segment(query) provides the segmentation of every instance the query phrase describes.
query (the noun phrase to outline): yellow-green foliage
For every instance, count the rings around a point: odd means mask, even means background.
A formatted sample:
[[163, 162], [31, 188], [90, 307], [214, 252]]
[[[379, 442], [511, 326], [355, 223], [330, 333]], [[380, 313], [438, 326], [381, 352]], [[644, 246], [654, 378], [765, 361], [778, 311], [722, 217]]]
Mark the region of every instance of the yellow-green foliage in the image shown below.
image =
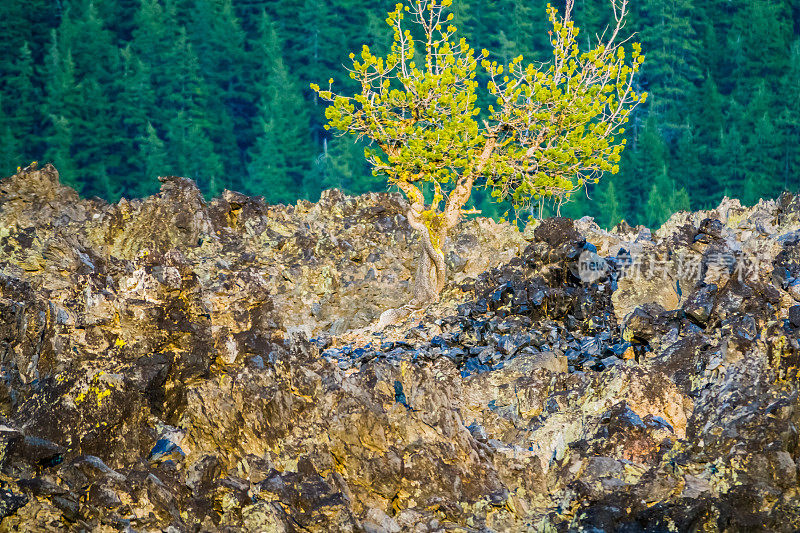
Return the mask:
[[[385, 21], [394, 28], [394, 41], [389, 55], [385, 58], [375, 57], [365, 44], [359, 57], [349, 55], [354, 62], [350, 76], [361, 83], [362, 92], [351, 97], [339, 96], [312, 86], [322, 98], [333, 102], [326, 112], [330, 127], [367, 137], [377, 142], [383, 149], [370, 149], [366, 154], [377, 172], [385, 173], [391, 180], [430, 181], [446, 184], [468, 169], [476, 155], [476, 151], [485, 141], [476, 119], [480, 110], [475, 107], [477, 83], [474, 79], [477, 63], [473, 50], [462, 38], [458, 43], [451, 40], [456, 29], [451, 25], [442, 28], [441, 9], [450, 2], [446, 0], [438, 5], [432, 4], [426, 9], [429, 14], [435, 14], [431, 28], [430, 39], [424, 42], [424, 57], [419, 57], [420, 65], [414, 60], [420, 50], [410, 30], [404, 29], [402, 22], [410, 9], [398, 4]], [[453, 18], [448, 14], [444, 23]]]
[[[617, 141], [632, 109], [646, 99], [646, 94], [634, 92], [632, 82], [644, 59], [639, 44], [632, 43], [629, 59], [625, 47], [616, 41], [620, 24], [609, 39], [582, 53], [577, 40], [579, 30], [568, 17], [560, 17], [554, 7], [547, 5], [552, 26], [553, 60], [545, 64], [526, 63], [521, 55], [505, 65], [490, 60], [488, 50], [477, 54], [464, 39], [455, 39], [456, 29], [450, 22], [454, 15], [443, 13], [453, 0], [435, 0], [426, 4], [413, 0], [409, 5], [397, 4], [385, 21], [395, 32], [391, 51], [385, 58], [374, 55], [365, 44], [359, 55], [351, 54], [350, 77], [360, 83], [361, 92], [347, 97], [311, 84], [321, 98], [330, 102], [326, 115], [329, 128], [367, 138], [376, 144], [364, 153], [377, 174], [385, 174], [391, 184], [432, 182], [451, 191], [460, 178], [476, 173], [485, 178], [495, 198], [512, 200], [515, 208], [526, 208], [531, 200], [550, 199], [560, 203], [590, 180], [596, 181], [603, 172], [616, 172], [625, 140]], [[496, 98], [496, 104], [483, 111], [476, 107], [478, 84], [475, 74], [480, 64], [490, 80], [483, 88]], [[404, 188], [407, 195], [416, 195], [417, 188]], [[405, 17], [412, 19], [412, 30], [404, 26]], [[496, 140], [486, 151], [488, 139]]]

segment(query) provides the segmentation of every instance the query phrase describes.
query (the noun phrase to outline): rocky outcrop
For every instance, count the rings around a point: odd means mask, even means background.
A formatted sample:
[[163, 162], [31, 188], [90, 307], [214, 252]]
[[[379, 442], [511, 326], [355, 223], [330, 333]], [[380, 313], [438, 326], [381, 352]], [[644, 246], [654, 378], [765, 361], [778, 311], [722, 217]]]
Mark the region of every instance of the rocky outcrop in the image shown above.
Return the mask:
[[656, 232], [622, 225], [607, 233], [589, 220], [547, 219], [521, 233], [483, 218], [463, 222], [445, 246], [451, 277], [441, 302], [379, 332], [368, 328], [384, 310], [406, 303], [417, 239], [403, 216], [405, 204], [399, 195], [376, 194], [353, 198], [328, 190], [319, 202], [276, 207], [229, 191], [208, 203], [188, 179], [164, 178], [158, 196], [114, 204], [82, 199], [58, 182], [56, 170], [28, 169], [0, 183], [0, 530], [185, 531], [792, 531], [800, 528], [798, 367], [800, 363], [800, 199], [791, 195], [747, 209], [727, 199], [714, 211], [677, 214]]

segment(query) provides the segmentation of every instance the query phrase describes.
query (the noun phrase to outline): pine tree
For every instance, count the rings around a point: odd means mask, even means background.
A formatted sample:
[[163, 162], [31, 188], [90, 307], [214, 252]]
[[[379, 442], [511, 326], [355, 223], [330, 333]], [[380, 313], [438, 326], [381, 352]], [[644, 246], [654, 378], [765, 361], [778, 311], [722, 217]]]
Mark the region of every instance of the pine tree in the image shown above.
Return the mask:
[[693, 142], [699, 163], [698, 174], [704, 177], [704, 186], [692, 188], [693, 207], [710, 207], [719, 203], [724, 187], [722, 181], [720, 161], [719, 157], [722, 132], [724, 128], [723, 111], [723, 100], [712, 74], [708, 71], [702, 87], [698, 90], [692, 115], [694, 121], [693, 136]]
[[5, 52], [0, 58], [14, 58], [19, 43], [28, 41], [27, 20], [24, 3], [19, 1], [5, 1], [0, 4], [0, 28], [3, 32], [4, 39], [0, 41], [0, 51]]
[[521, 54], [525, 57], [533, 59], [536, 55], [534, 46], [538, 44], [540, 50], [546, 50], [546, 40], [547, 30], [543, 27], [537, 32], [533, 21], [544, 20], [544, 6], [535, 7], [530, 3], [517, 0], [508, 0], [505, 7], [499, 4], [497, 11], [493, 10], [501, 19], [496, 21], [497, 25], [492, 33], [497, 35], [497, 46], [493, 51], [500, 61], [507, 63], [513, 58]]
[[120, 149], [120, 164], [117, 171], [122, 189], [126, 196], [141, 196], [143, 190], [150, 190], [149, 186], [142, 188], [142, 180], [145, 169], [145, 163], [140, 155], [141, 144], [146, 138], [150, 126], [149, 115], [155, 107], [155, 93], [151, 85], [149, 67], [136, 55], [130, 44], [121, 50], [122, 64], [121, 90], [117, 102], [120, 122], [117, 126]]
[[698, 58], [700, 43], [693, 28], [693, 8], [690, 0], [646, 0], [640, 4], [639, 20], [637, 25], [642, 28], [641, 33], [642, 47], [646, 52], [647, 58], [642, 75], [643, 83], [650, 93], [650, 112], [658, 116], [666, 135], [671, 136], [671, 129], [678, 129], [687, 99], [693, 94], [694, 83], [700, 79], [700, 72]]
[[198, 75], [203, 78], [206, 92], [206, 114], [215, 118], [208, 123], [208, 134], [225, 167], [234, 168], [239, 167], [243, 160], [239, 150], [239, 144], [247, 141], [243, 135], [237, 136], [234, 131], [245, 132], [249, 118], [243, 114], [238, 95], [243, 90], [246, 53], [244, 42], [245, 36], [235, 15], [231, 0], [201, 0], [193, 3], [191, 11], [191, 28], [189, 36], [194, 50], [199, 61]]
[[171, 93], [165, 96], [164, 105], [171, 116], [166, 126], [167, 151], [172, 174], [188, 177], [196, 181], [199, 187], [208, 195], [214, 196], [222, 190], [222, 178], [224, 163], [217, 153], [211, 137], [210, 116], [207, 111], [207, 89], [199, 71], [199, 61], [182, 27], [175, 38], [173, 51], [175, 59], [172, 65]]
[[248, 41], [253, 42], [257, 40], [259, 23], [261, 14], [276, 6], [277, 3], [272, 0], [234, 0], [233, 5], [236, 16], [241, 23], [241, 27], [246, 34]]
[[303, 182], [303, 193], [306, 198], [313, 200], [318, 198], [320, 190], [336, 188], [344, 191], [349, 194], [357, 195], [385, 188], [384, 182], [372, 175], [364, 161], [362, 144], [343, 137], [335, 137], [329, 142], [323, 139], [323, 150], [313, 161], [310, 169], [306, 172]]
[[133, 190], [134, 196], [145, 196], [156, 193], [159, 188], [156, 177], [167, 175], [168, 164], [166, 148], [164, 141], [160, 139], [155, 129], [149, 122], [146, 126], [145, 137], [139, 139], [138, 145], [139, 149], [138, 156], [142, 163], [143, 173]]
[[780, 164], [782, 157], [782, 141], [769, 113], [765, 112], [756, 121], [753, 134], [748, 137], [744, 152], [745, 186], [740, 195], [744, 203], [750, 205], [757, 203], [760, 198], [776, 197], [783, 189], [783, 175], [780, 171]]
[[628, 152], [628, 158], [623, 161], [622, 167], [623, 171], [617, 181], [625, 185], [625, 195], [618, 195], [623, 206], [624, 218], [635, 223], [649, 223], [649, 219], [644, 208], [649, 202], [650, 189], [646, 185], [652, 184], [657, 177], [668, 174], [668, 161], [669, 153], [655, 116], [649, 116], [644, 122], [637, 139], [624, 153]]
[[600, 215], [599, 224], [607, 228], [612, 228], [618, 224], [623, 218], [620, 204], [617, 198], [616, 190], [613, 179], [607, 179], [604, 191], [600, 199]]
[[217, 196], [222, 190], [222, 183], [223, 165], [215, 151], [206, 129], [197, 121], [192, 119], [189, 112], [180, 110], [167, 127], [168, 157], [167, 165], [163, 172], [170, 175], [177, 175], [193, 179], [205, 194], [210, 197]]
[[676, 142], [674, 154], [670, 163], [670, 177], [674, 183], [690, 184], [692, 196], [698, 198], [698, 206], [705, 205], [699, 199], [715, 198], [719, 193], [713, 179], [702, 180], [703, 170], [693, 125], [689, 123], [682, 127]]
[[141, 0], [141, 5], [135, 16], [135, 26], [132, 32], [131, 50], [133, 55], [143, 62], [150, 75], [150, 84], [153, 89], [155, 102], [150, 111], [148, 118], [157, 131], [164, 133], [168, 124], [180, 108], [180, 102], [175, 102], [173, 93], [177, 89], [173, 72], [181, 61], [181, 55], [186, 48], [185, 37], [185, 30], [180, 27], [176, 33], [177, 19], [174, 7], [170, 1], [164, 6], [157, 0]]
[[82, 193], [85, 183], [81, 176], [77, 176], [77, 171], [73, 156], [74, 135], [73, 122], [75, 111], [81, 103], [79, 92], [76, 87], [75, 67], [71, 52], [68, 48], [62, 53], [57, 31], [53, 30], [51, 34], [51, 43], [45, 64], [46, 90], [45, 110], [46, 118], [44, 138], [46, 144], [45, 159], [54, 163], [59, 170], [62, 182]]
[[12, 123], [4, 113], [3, 98], [3, 94], [0, 92], [0, 145], [3, 149], [0, 153], [0, 178], [10, 175], [15, 171], [16, 167], [25, 164], [25, 159], [21, 153], [17, 140], [13, 130]]
[[264, 196], [268, 203], [274, 204], [281, 203], [290, 203], [299, 196], [299, 191], [295, 181], [289, 172], [288, 163], [280, 148], [282, 133], [278, 128], [275, 120], [267, 119], [262, 111], [262, 115], [258, 120], [262, 130], [251, 152], [248, 168], [249, 178], [246, 190], [247, 194]]
[[306, 108], [299, 88], [285, 67], [280, 52], [276, 30], [264, 14], [260, 49], [264, 59], [263, 68], [267, 75], [260, 90], [261, 98], [257, 120], [258, 127], [255, 145], [250, 149], [248, 170], [250, 177], [246, 190], [252, 194], [263, 195], [271, 202], [287, 202], [298, 197], [302, 189], [302, 182], [308, 168], [308, 120]]
[[[111, 3], [86, 0], [8, 0], [0, 3], [0, 171], [9, 172], [33, 160], [55, 160], [61, 173], [85, 194], [138, 195], [154, 191], [157, 174], [194, 172], [205, 192], [224, 186], [249, 191], [269, 187], [290, 175], [283, 201], [316, 196], [323, 187], [337, 185], [352, 193], [386, 189], [360, 162], [363, 145], [332, 138], [322, 130], [323, 109], [306, 84], [333, 77], [335, 89], [352, 86], [341, 66], [348, 51], [366, 43], [378, 55], [388, 52], [383, 13], [397, 1], [315, 0], [119, 0]], [[724, 193], [749, 201], [800, 188], [800, 4], [793, 0], [644, 0], [628, 3], [633, 11], [625, 32], [638, 31], [646, 58], [642, 80], [650, 94], [650, 105], [631, 116], [620, 173], [613, 177], [613, 190], [621, 215], [630, 222], [644, 222], [654, 178], [667, 167], [668, 178], [689, 191], [694, 208], [714, 206]], [[533, 2], [522, 0], [459, 0], [452, 5], [460, 34], [502, 59], [522, 54], [528, 59], [548, 60], [550, 51], [544, 0]], [[573, 15], [581, 29], [581, 45], [593, 40], [612, 20], [605, 2], [575, 0]], [[602, 222], [611, 180], [606, 175], [599, 188], [588, 191], [600, 203], [578, 197], [562, 211], [576, 217], [594, 213]], [[247, 172], [225, 172], [221, 169], [252, 167], [257, 152], [278, 154], [269, 164], [282, 170], [261, 175], [259, 183], [247, 184]], [[202, 173], [185, 151], [192, 140], [210, 148], [211, 173]], [[486, 214], [501, 214], [507, 209], [490, 202], [477, 190], [471, 202]], [[280, 58], [290, 83], [274, 98], [276, 82], [273, 58]], [[261, 14], [266, 11], [274, 22], [274, 43], [266, 43]], [[186, 162], [187, 171], [174, 164], [173, 156]], [[277, 138], [270, 131], [288, 131]], [[563, 10], [563, 0], [552, 3]], [[49, 39], [54, 28], [59, 39]]]
[[[120, 153], [117, 112], [114, 101], [117, 91], [119, 76], [119, 53], [111, 33], [106, 30], [93, 3], [85, 0], [77, 0], [66, 10], [58, 32], [58, 37], [52, 45], [59, 49], [60, 57], [70, 56], [72, 63], [73, 86], [57, 88], [57, 92], [67, 91], [74, 100], [68, 103], [51, 94], [49, 99], [50, 115], [62, 116], [67, 122], [66, 127], [71, 133], [71, 155], [77, 175], [74, 179], [81, 184], [83, 193], [89, 195], [101, 195], [111, 190], [102, 183], [110, 173], [116, 180]], [[84, 39], [84, 35], [92, 35], [91, 41]]]
[[792, 41], [792, 25], [787, 3], [783, 0], [740, 0], [741, 7], [734, 16], [732, 28], [728, 38], [734, 61], [734, 77], [736, 88], [740, 101], [744, 101], [754, 93], [758, 84], [775, 80], [785, 72], [788, 64], [790, 46]]
[[110, 176], [104, 164], [100, 163], [97, 168], [95, 180], [96, 180], [95, 188], [96, 194], [110, 202], [114, 202], [118, 201], [122, 194], [121, 183]]
[[14, 136], [25, 141], [18, 146], [24, 159], [34, 160], [40, 158], [41, 143], [39, 138], [42, 118], [40, 112], [40, 106], [36, 104], [40, 99], [39, 92], [34, 85], [35, 77], [31, 49], [27, 41], [21, 48], [14, 63], [5, 77], [6, 86], [3, 91], [4, 97], [5, 113], [11, 130]]
[[131, 41], [136, 24], [135, 15], [141, 4], [141, 0], [115, 0], [111, 2], [96, 1], [96, 6], [100, 18], [107, 22], [107, 29], [113, 33], [115, 43], [121, 48]]
[[41, 36], [47, 36], [53, 25], [52, 15], [53, 11], [52, 2], [47, 0], [4, 0], [0, 5], [0, 60], [0, 92], [6, 92], [8, 83], [7, 77], [15, 70], [15, 66], [20, 60], [20, 52], [24, 42], [32, 46], [29, 50], [35, 59], [40, 59], [42, 51], [46, 48], [46, 40]]
[[70, 187], [81, 193], [85, 184], [81, 180], [72, 156], [73, 138], [73, 132], [69, 119], [61, 115], [54, 115], [50, 117], [52, 122], [51, 133], [48, 138], [48, 147], [47, 158], [54, 163], [56, 167], [59, 171], [61, 183]]
[[[576, 0], [574, 5], [575, 19], [581, 26], [587, 45], [590, 43], [608, 27], [613, 23], [612, 14], [606, 4], [597, 2], [593, 0]], [[640, 29], [641, 25], [638, 20], [636, 11], [631, 14], [631, 25]], [[539, 43], [538, 49], [542, 50], [546, 50], [548, 45], [547, 39]]]
[[745, 180], [745, 170], [743, 154], [745, 148], [740, 134], [736, 122], [732, 121], [732, 125], [721, 134], [720, 153], [719, 158], [721, 162], [720, 166], [723, 185], [723, 195], [730, 197], [739, 197], [744, 188]]
[[783, 142], [780, 166], [780, 174], [782, 175], [783, 189], [797, 192], [800, 187], [800, 100], [796, 97], [800, 92], [800, 38], [793, 43], [790, 56], [789, 67], [781, 80], [781, 89], [779, 101], [783, 102], [783, 108], [778, 116], [777, 125], [780, 137]]
[[658, 228], [662, 224], [674, 213], [678, 211], [690, 209], [690, 203], [689, 196], [684, 188], [678, 189], [674, 181], [668, 177], [667, 173], [663, 172], [653, 181], [648, 198], [646, 207], [647, 225], [652, 228]]

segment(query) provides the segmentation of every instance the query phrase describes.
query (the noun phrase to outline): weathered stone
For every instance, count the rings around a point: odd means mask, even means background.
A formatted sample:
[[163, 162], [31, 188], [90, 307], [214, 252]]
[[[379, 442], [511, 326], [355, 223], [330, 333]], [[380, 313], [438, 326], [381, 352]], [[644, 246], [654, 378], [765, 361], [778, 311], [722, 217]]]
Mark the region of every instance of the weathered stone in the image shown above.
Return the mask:
[[654, 279], [638, 277], [625, 277], [617, 282], [617, 290], [613, 293], [612, 298], [614, 313], [618, 321], [622, 321], [637, 307], [644, 304], [656, 304], [666, 310], [672, 310], [680, 308], [680, 298], [676, 289], [676, 282], [673, 278], [662, 279], [658, 278]]
[[718, 289], [715, 285], [706, 285], [699, 288], [691, 294], [687, 300], [683, 305], [683, 309], [685, 313], [699, 324], [703, 325], [707, 323], [714, 307], [714, 297]]
[[800, 327], [800, 305], [795, 305], [789, 308], [789, 319], [791, 323], [794, 327]]

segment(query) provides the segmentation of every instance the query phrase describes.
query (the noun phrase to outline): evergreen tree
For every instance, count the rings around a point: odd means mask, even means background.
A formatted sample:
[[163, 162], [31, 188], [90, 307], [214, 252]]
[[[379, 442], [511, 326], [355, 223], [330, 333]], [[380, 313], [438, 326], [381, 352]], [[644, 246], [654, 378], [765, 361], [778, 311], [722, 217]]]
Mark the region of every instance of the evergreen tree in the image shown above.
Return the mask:
[[82, 193], [85, 183], [78, 174], [73, 157], [74, 134], [73, 123], [75, 112], [81, 102], [79, 92], [76, 87], [75, 67], [71, 52], [68, 47], [63, 53], [59, 44], [57, 30], [51, 32], [51, 44], [46, 60], [45, 69], [47, 82], [46, 87], [47, 99], [44, 106], [47, 119], [45, 126], [44, 138], [46, 145], [45, 158], [54, 163], [59, 170], [62, 182]]
[[[72, 139], [71, 154], [77, 174], [75, 178], [86, 195], [101, 195], [110, 190], [102, 183], [106, 178], [109, 169], [116, 169], [119, 164], [120, 147], [119, 142], [117, 112], [113, 99], [116, 95], [119, 77], [119, 49], [115, 46], [112, 34], [105, 29], [93, 2], [76, 0], [65, 12], [54, 46], [60, 49], [62, 58], [66, 52], [72, 60], [73, 86], [65, 90], [74, 91], [75, 102], [70, 103], [51, 98], [51, 114], [61, 114], [68, 124]], [[93, 35], [90, 42], [83, 35]]]
[[782, 158], [781, 141], [772, 119], [767, 111], [757, 119], [753, 133], [748, 138], [744, 152], [745, 185], [742, 191], [738, 194], [742, 199], [743, 203], [750, 205], [757, 203], [760, 198], [767, 198], [779, 195], [783, 188], [783, 175], [780, 171], [780, 163]]
[[800, 92], [800, 40], [795, 40], [792, 46], [788, 68], [781, 80], [780, 99], [783, 108], [778, 116], [777, 125], [779, 129], [779, 134], [783, 144], [780, 165], [780, 174], [782, 175], [783, 189], [797, 192], [800, 187], [800, 99], [796, 97]]
[[740, 7], [733, 19], [733, 26], [728, 37], [734, 63], [732, 74], [740, 101], [743, 101], [755, 92], [757, 86], [766, 81], [776, 80], [786, 71], [793, 30], [787, 1], [782, 0], [739, 0]]
[[168, 155], [167, 165], [164, 172], [169, 175], [177, 175], [189, 178], [195, 181], [205, 194], [210, 197], [217, 196], [223, 189], [222, 183], [223, 165], [216, 153], [206, 130], [198, 120], [192, 118], [190, 111], [180, 110], [167, 127]]
[[141, 0], [115, 0], [111, 2], [100, 1], [95, 4], [101, 19], [107, 22], [107, 28], [114, 36], [115, 43], [121, 48], [131, 41], [136, 24], [135, 15], [141, 4]]
[[373, 176], [365, 162], [361, 143], [342, 137], [335, 137], [329, 142], [323, 139], [323, 151], [313, 161], [311, 167], [304, 177], [303, 188], [305, 197], [313, 200], [317, 198], [321, 190], [336, 188], [344, 191], [349, 194], [357, 195], [385, 188], [383, 181]]
[[60, 15], [61, 2], [55, 2], [51, 0], [4, 0], [0, 5], [0, 64], [0, 92], [5, 92], [8, 80], [7, 76], [14, 70], [14, 66], [20, 59], [19, 53], [24, 43], [28, 43], [35, 64], [40, 62], [44, 55], [48, 46], [48, 37], [51, 30], [57, 26]]
[[121, 91], [118, 98], [119, 117], [120, 121], [117, 128], [120, 147], [120, 164], [118, 168], [119, 181], [127, 195], [139, 196], [141, 190], [149, 190], [149, 187], [142, 187], [142, 180], [145, 169], [145, 165], [140, 155], [140, 145], [147, 136], [148, 127], [152, 127], [147, 116], [155, 108], [155, 94], [151, 85], [149, 68], [133, 51], [130, 44], [121, 50], [122, 64]]
[[299, 196], [297, 184], [289, 172], [289, 164], [280, 148], [280, 142], [282, 134], [275, 121], [265, 116], [267, 112], [263, 111], [258, 120], [262, 130], [251, 152], [248, 168], [249, 177], [246, 192], [252, 195], [264, 196], [267, 202], [272, 204], [283, 203], [290, 203]]
[[[691, 190], [692, 196], [698, 204], [698, 208], [703, 205], [702, 199], [716, 197], [719, 193], [713, 179], [703, 179], [703, 168], [700, 161], [700, 155], [694, 132], [693, 124], [687, 124], [682, 127], [677, 139], [674, 153], [670, 167], [670, 177], [674, 183], [688, 184]], [[684, 208], [689, 210], [688, 206]]]
[[238, 96], [242, 91], [244, 80], [244, 72], [246, 51], [244, 46], [245, 36], [235, 15], [231, 0], [200, 0], [193, 3], [191, 11], [191, 43], [199, 61], [198, 76], [204, 80], [206, 93], [204, 113], [215, 119], [208, 122], [208, 134], [225, 167], [235, 168], [240, 166], [242, 159], [239, 149], [239, 143], [246, 143], [246, 138], [237, 139], [234, 131], [246, 131], [249, 117], [241, 114], [242, 105]]
[[602, 226], [610, 229], [617, 225], [623, 218], [620, 204], [617, 198], [616, 190], [613, 179], [607, 179], [604, 191], [600, 199], [600, 215], [598, 223]]
[[8, 119], [3, 110], [3, 94], [0, 92], [0, 147], [2, 147], [2, 151], [0, 151], [0, 178], [10, 175], [15, 171], [16, 167], [24, 164], [25, 160], [22, 154], [12, 127], [12, 121]]
[[723, 196], [736, 197], [740, 194], [744, 187], [745, 179], [745, 171], [743, 154], [745, 148], [737, 126], [735, 123], [721, 134], [720, 153], [720, 164], [723, 187]]
[[646, 207], [646, 222], [649, 227], [654, 228], [658, 228], [674, 213], [681, 210], [690, 210], [690, 204], [689, 196], [684, 188], [677, 189], [674, 181], [669, 178], [666, 172], [662, 172], [652, 183], [650, 190]]
[[680, 118], [684, 113], [686, 101], [693, 92], [695, 83], [700, 77], [698, 58], [700, 43], [693, 28], [693, 8], [690, 0], [647, 0], [637, 5], [640, 9], [638, 25], [641, 29], [642, 50], [646, 50], [647, 60], [643, 69], [642, 82], [650, 94], [650, 112], [658, 116], [665, 134], [670, 138], [675, 130], [679, 129]]
[[710, 207], [720, 201], [724, 187], [722, 180], [722, 171], [720, 165], [720, 145], [722, 132], [725, 127], [723, 116], [723, 100], [713, 76], [709, 71], [694, 100], [695, 104], [692, 114], [694, 119], [693, 136], [694, 150], [699, 163], [697, 176], [704, 176], [704, 187], [692, 187], [692, 198], [694, 207]]
[[647, 210], [642, 207], [648, 204], [650, 191], [648, 185], [653, 183], [656, 178], [663, 175], [668, 175], [668, 161], [669, 153], [655, 117], [651, 116], [646, 119], [638, 137], [634, 143], [622, 153], [629, 152], [627, 159], [622, 162], [622, 175], [618, 177], [617, 182], [625, 184], [625, 192], [624, 196], [618, 193], [618, 197], [623, 206], [624, 217], [633, 223], [644, 223], [649, 224]]
[[119, 200], [122, 194], [122, 190], [121, 185], [118, 181], [113, 179], [108, 173], [105, 165], [101, 163], [97, 166], [95, 191], [98, 196], [106, 199], [111, 202], [115, 202]]
[[[597, 37], [603, 33], [604, 29], [609, 27], [613, 22], [611, 13], [606, 4], [592, 0], [575, 0], [574, 7], [575, 19], [580, 22], [584, 38], [584, 42], [588, 45], [597, 40]], [[635, 25], [639, 29], [641, 26], [638, 20], [638, 14], [634, 11], [631, 15], [631, 25]], [[538, 49], [546, 49], [547, 45], [547, 41], [539, 43]]]
[[27, 41], [21, 48], [14, 63], [10, 68], [5, 78], [7, 85], [3, 92], [4, 96], [5, 114], [8, 122], [8, 126], [15, 137], [25, 141], [17, 146], [24, 159], [34, 160], [40, 157], [41, 144], [39, 139], [41, 124], [40, 106], [36, 104], [40, 99], [39, 92], [34, 85], [35, 77], [31, 49]]
[[[383, 13], [397, 1], [315, 0], [119, 0], [111, 3], [86, 0], [8, 0], [0, 3], [0, 171], [8, 173], [33, 160], [54, 160], [62, 174], [84, 194], [140, 196], [156, 189], [155, 175], [194, 173], [205, 193], [225, 187], [260, 192], [284, 179], [282, 201], [317, 196], [322, 187], [337, 185], [352, 193], [386, 189], [360, 162], [363, 143], [342, 142], [322, 130], [323, 109], [306, 83], [333, 78], [335, 90], [353, 87], [342, 68], [347, 51], [365, 43], [382, 56], [390, 41], [384, 31]], [[653, 182], [666, 167], [668, 179], [691, 193], [692, 208], [715, 206], [724, 193], [750, 202], [800, 187], [800, 4], [796, 0], [644, 0], [628, 3], [633, 12], [621, 39], [636, 30], [646, 56], [641, 89], [650, 92], [649, 107], [636, 110], [627, 129], [628, 148], [613, 179], [613, 191], [621, 216], [632, 223], [645, 221]], [[526, 59], [548, 60], [550, 49], [545, 1], [501, 0], [458, 0], [452, 5], [460, 35], [490, 51], [499, 61], [522, 54]], [[573, 11], [583, 45], [595, 39], [613, 19], [605, 2], [576, 0]], [[600, 203], [578, 196], [562, 212], [572, 216], [595, 215], [604, 222], [612, 181], [605, 175], [599, 189], [588, 188]], [[276, 154], [269, 171], [250, 183], [247, 172], [221, 172], [229, 168], [258, 168], [270, 152]], [[207, 155], [213, 172], [202, 172], [188, 148], [193, 141], [212, 150]], [[477, 189], [471, 203], [486, 215], [502, 214], [507, 208], [488, 202]], [[271, 36], [264, 33], [263, 12], [274, 22]], [[284, 75], [276, 74], [276, 60], [280, 59]], [[551, 2], [563, 11], [564, 0]], [[482, 109], [494, 101], [478, 102]]]
[[186, 50], [185, 29], [181, 28], [176, 32], [178, 25], [174, 7], [170, 1], [164, 6], [157, 0], [141, 0], [141, 5], [135, 16], [135, 27], [132, 33], [131, 49], [132, 55], [142, 61], [150, 75], [150, 84], [153, 89], [155, 104], [150, 110], [149, 119], [158, 132], [164, 133], [168, 124], [182, 105], [174, 100], [174, 91], [178, 88], [173, 73], [181, 61], [181, 54]]
[[81, 192], [84, 186], [76, 167], [72, 154], [73, 140], [73, 133], [71, 124], [67, 118], [62, 115], [53, 115], [50, 119], [52, 124], [51, 129], [51, 134], [47, 137], [48, 145], [47, 159], [53, 161], [59, 171], [61, 183]]
[[250, 150], [248, 168], [250, 179], [246, 191], [258, 195], [264, 195], [269, 202], [288, 202], [298, 197], [302, 190], [303, 179], [308, 168], [308, 115], [300, 89], [286, 68], [280, 54], [276, 30], [264, 14], [260, 49], [264, 52], [264, 70], [267, 74], [261, 94], [257, 119], [258, 133], [255, 144]]
[[236, 16], [241, 23], [242, 30], [246, 33], [248, 41], [255, 42], [258, 37], [260, 18], [262, 14], [277, 4], [272, 0], [234, 0], [233, 5]]
[[172, 93], [165, 95], [164, 104], [167, 112], [171, 114], [166, 125], [167, 152], [169, 156], [171, 174], [184, 176], [195, 180], [204, 193], [213, 196], [221, 192], [224, 163], [217, 154], [211, 136], [210, 116], [207, 112], [207, 89], [199, 71], [199, 61], [191, 45], [188, 41], [185, 31], [180, 28], [174, 42], [174, 60], [171, 82]]
[[19, 1], [5, 1], [0, 3], [0, 33], [3, 37], [0, 41], [0, 87], [5, 89], [4, 78], [11, 70], [19, 52], [20, 43], [28, 42], [30, 36], [27, 21], [26, 11], [24, 3]]
[[148, 123], [146, 126], [146, 136], [138, 140], [139, 150], [138, 156], [142, 163], [143, 170], [143, 174], [133, 190], [136, 196], [146, 196], [157, 192], [159, 188], [156, 178], [165, 175], [168, 167], [167, 153], [165, 143], [161, 140], [152, 124]]

